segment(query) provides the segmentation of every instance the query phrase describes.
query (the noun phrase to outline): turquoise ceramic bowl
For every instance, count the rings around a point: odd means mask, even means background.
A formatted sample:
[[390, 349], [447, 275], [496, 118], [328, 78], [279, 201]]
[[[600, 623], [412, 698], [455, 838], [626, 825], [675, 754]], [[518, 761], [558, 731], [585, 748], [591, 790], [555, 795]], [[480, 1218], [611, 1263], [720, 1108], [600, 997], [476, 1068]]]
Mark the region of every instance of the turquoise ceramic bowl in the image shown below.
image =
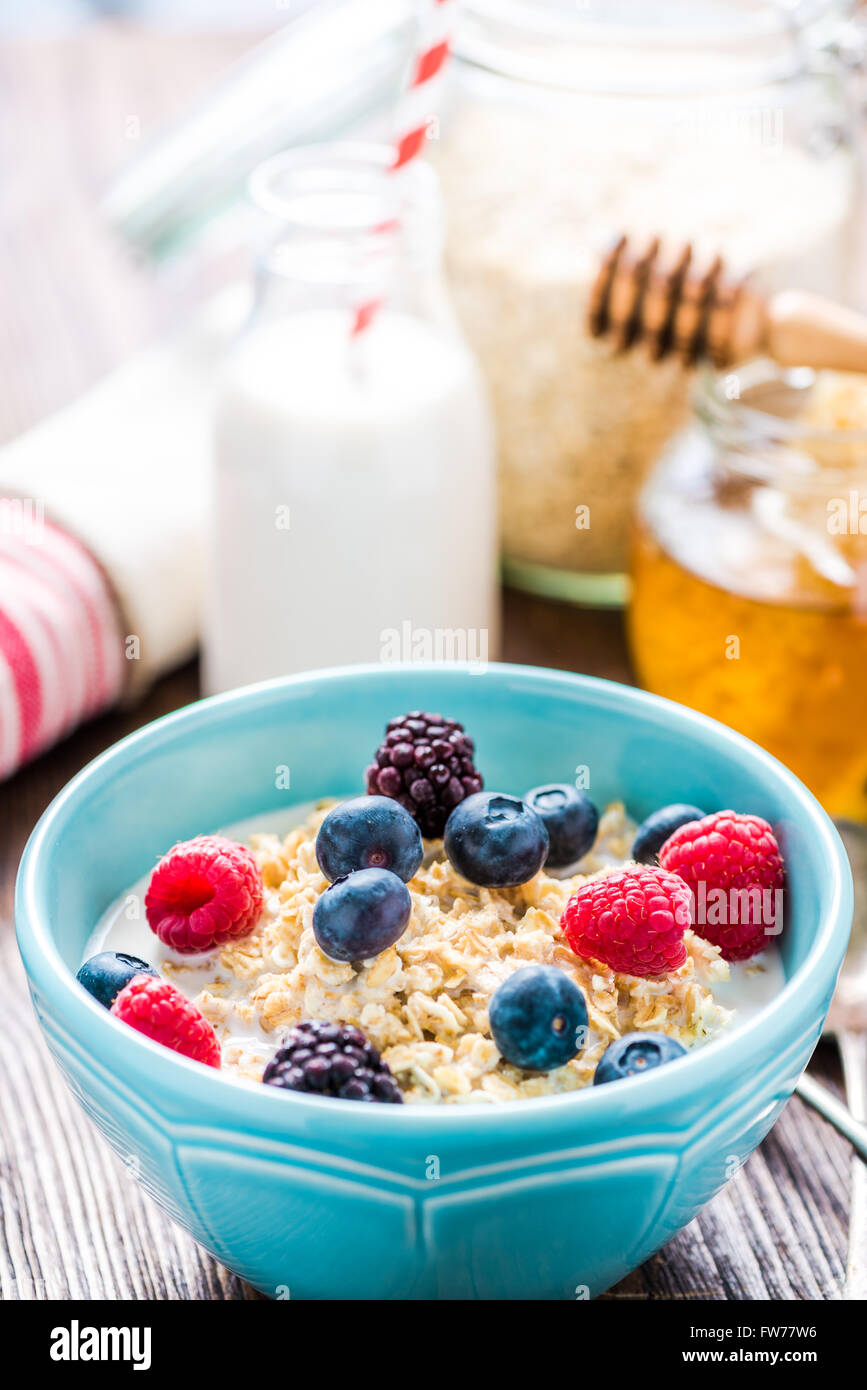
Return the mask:
[[[50, 1050], [78, 1099], [158, 1202], [218, 1259], [266, 1293], [276, 1297], [572, 1298], [598, 1294], [651, 1255], [695, 1215], [767, 1133], [790, 1094], [819, 1037], [851, 925], [851, 879], [842, 846], [824, 811], [792, 775], [756, 746], [684, 708], [618, 685], [539, 669], [495, 666], [483, 671], [417, 667], [344, 669], [290, 678], [198, 703], [142, 729], [95, 760], [58, 796], [36, 827], [24, 856], [17, 889], [17, 931], [34, 1001]], [[672, 800], [757, 811], [775, 824], [787, 857], [789, 914], [782, 945], [788, 983], [779, 997], [744, 1029], [651, 1075], [571, 1095], [481, 1108], [362, 1106], [235, 1084], [140, 1037], [91, 1000], [73, 979], [88, 938], [104, 909], [175, 841], [293, 801], [354, 792], [387, 718], [416, 707], [443, 709], [473, 730], [487, 786], [516, 793], [589, 764], [595, 800], [623, 797], [636, 817]], [[291, 794], [274, 785], [277, 765], [291, 769]]]

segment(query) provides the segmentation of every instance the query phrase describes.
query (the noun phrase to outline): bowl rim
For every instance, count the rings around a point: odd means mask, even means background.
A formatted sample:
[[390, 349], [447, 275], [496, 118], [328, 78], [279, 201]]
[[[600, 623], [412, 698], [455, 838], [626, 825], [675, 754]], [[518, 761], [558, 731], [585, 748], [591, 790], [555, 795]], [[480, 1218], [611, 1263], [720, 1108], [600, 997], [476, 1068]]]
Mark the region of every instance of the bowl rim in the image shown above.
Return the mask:
[[[280, 1140], [319, 1118], [330, 1124], [339, 1116], [343, 1131], [349, 1118], [344, 1100], [284, 1092], [239, 1078], [230, 1079], [129, 1029], [82, 989], [60, 955], [40, 901], [40, 871], [56, 837], [56, 823], [68, 817], [87, 796], [93, 783], [110, 776], [116, 764], [138, 756], [153, 741], [172, 740], [186, 729], [273, 701], [276, 694], [315, 682], [338, 682], [394, 673], [444, 678], [466, 673], [476, 684], [487, 678], [537, 681], [551, 690], [580, 693], [585, 703], [618, 707], [626, 715], [638, 708], [649, 721], [668, 726], [673, 717], [697, 743], [721, 744], [768, 767], [818, 835], [832, 881], [829, 902], [806, 957], [777, 997], [741, 1026], [646, 1077], [625, 1078], [616, 1084], [533, 1098], [531, 1103], [443, 1105], [432, 1102], [401, 1106], [357, 1105], [349, 1112], [368, 1133], [394, 1137], [435, 1126], [446, 1131], [472, 1125], [505, 1133], [525, 1133], [531, 1125], [575, 1115], [589, 1122], [619, 1113], [626, 1103], [638, 1126], [655, 1110], [665, 1111], [724, 1077], [745, 1054], [769, 1056], [775, 1043], [785, 1044], [795, 1025], [829, 998], [848, 940], [853, 908], [852, 874], [844, 846], [826, 811], [792, 772], [757, 744], [707, 716], [633, 686], [557, 669], [497, 662], [480, 669], [470, 663], [415, 662], [343, 666], [285, 676], [198, 700], [155, 719], [110, 746], [79, 771], [49, 803], [27, 841], [17, 876], [15, 898], [16, 932], [26, 974], [94, 1060], [111, 1053], [115, 1067], [139, 1071], [149, 1048], [148, 1074], [155, 1093], [190, 1099], [190, 1087], [197, 1087], [196, 1099], [219, 1110], [224, 1123]], [[92, 1044], [102, 1036], [106, 1044], [100, 1053]]]

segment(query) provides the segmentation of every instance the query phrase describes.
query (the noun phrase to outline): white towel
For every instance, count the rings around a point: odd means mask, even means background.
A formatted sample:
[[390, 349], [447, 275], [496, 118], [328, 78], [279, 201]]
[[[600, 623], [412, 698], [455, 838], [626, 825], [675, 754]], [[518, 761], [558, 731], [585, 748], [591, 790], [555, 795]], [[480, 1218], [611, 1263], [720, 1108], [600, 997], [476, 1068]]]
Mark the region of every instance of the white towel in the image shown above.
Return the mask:
[[[0, 636], [6, 632], [6, 646], [0, 645], [0, 777], [68, 730], [71, 725], [124, 694], [134, 695], [195, 651], [199, 630], [202, 537], [211, 433], [211, 402], [215, 368], [247, 310], [247, 291], [232, 288], [211, 303], [193, 328], [176, 340], [147, 350], [69, 407], [35, 427], [0, 452], [0, 529]], [[85, 654], [78, 672], [68, 653], [72, 633], [94, 622], [94, 604], [103, 616], [91, 657], [105, 644], [119, 644], [123, 660], [107, 659], [116, 676], [99, 684]], [[59, 553], [75, 556], [89, 600], [63, 582]], [[60, 532], [75, 540], [64, 546]]]

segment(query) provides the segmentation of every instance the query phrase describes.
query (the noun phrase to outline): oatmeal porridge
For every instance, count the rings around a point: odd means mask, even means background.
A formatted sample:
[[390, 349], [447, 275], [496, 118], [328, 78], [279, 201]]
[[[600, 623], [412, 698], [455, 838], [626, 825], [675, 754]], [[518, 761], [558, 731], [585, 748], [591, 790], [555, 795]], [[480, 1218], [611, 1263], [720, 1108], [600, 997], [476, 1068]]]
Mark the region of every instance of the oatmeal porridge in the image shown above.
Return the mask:
[[[758, 817], [681, 805], [659, 809], [639, 827], [618, 801], [599, 814], [586, 792], [569, 784], [545, 785], [520, 797], [483, 791], [471, 741], [456, 722], [417, 713], [392, 722], [368, 774], [366, 795], [272, 814], [172, 847], [152, 873], [109, 909], [92, 938], [78, 978], [118, 1019], [241, 1082], [371, 1101], [490, 1104], [575, 1091], [667, 1062], [741, 1023], [782, 988], [782, 968], [766, 922], [775, 920], [783, 866], [771, 827]], [[768, 913], [711, 916], [709, 889], [754, 894]], [[696, 879], [709, 835], [717, 849], [714, 884]], [[744, 845], [756, 870], [749, 882], [727, 872], [741, 864]], [[720, 867], [719, 844], [725, 841], [730, 862]]]

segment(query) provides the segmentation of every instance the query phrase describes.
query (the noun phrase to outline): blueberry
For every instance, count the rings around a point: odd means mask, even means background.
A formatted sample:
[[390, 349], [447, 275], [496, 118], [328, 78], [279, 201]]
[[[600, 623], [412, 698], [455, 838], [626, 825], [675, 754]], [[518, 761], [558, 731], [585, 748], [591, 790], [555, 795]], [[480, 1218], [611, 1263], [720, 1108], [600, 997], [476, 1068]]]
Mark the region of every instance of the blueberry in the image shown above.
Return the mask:
[[107, 1008], [111, 1008], [115, 998], [134, 976], [144, 974], [156, 977], [159, 973], [146, 962], [132, 955], [106, 951], [89, 958], [78, 970], [76, 978], [93, 997]]
[[316, 842], [316, 856], [323, 874], [332, 882], [355, 871], [367, 868], [389, 869], [405, 882], [413, 877], [422, 861], [424, 851], [421, 832], [413, 817], [395, 800], [387, 796], [365, 795], [342, 803], [329, 813], [321, 825]]
[[703, 817], [706, 813], [693, 805], [677, 803], [659, 809], [646, 818], [639, 827], [632, 848], [632, 858], [639, 863], [655, 864], [659, 850], [668, 838], [682, 825]]
[[488, 1009], [491, 1033], [502, 1056], [515, 1066], [532, 1071], [549, 1071], [567, 1064], [585, 1044], [588, 1015], [583, 992], [562, 970], [550, 965], [530, 965], [517, 970], [495, 991]]
[[571, 784], [550, 784], [535, 788], [525, 795], [525, 803], [532, 808], [543, 821], [548, 832], [550, 847], [545, 866], [553, 869], [562, 869], [577, 863], [592, 847], [595, 840], [599, 821], [598, 810], [587, 794]]
[[648, 1032], [635, 1032], [624, 1036], [609, 1045], [598, 1064], [594, 1077], [594, 1085], [603, 1084], [630, 1076], [638, 1075], [686, 1055], [686, 1049], [674, 1039], [662, 1033]]
[[445, 827], [444, 846], [447, 857], [455, 869], [473, 884], [498, 888], [516, 886], [531, 880], [544, 863], [549, 847], [548, 833], [541, 818], [519, 798], [493, 792], [480, 792], [463, 799], [451, 813]]
[[370, 959], [394, 944], [403, 933], [411, 914], [411, 896], [405, 884], [393, 871], [377, 868], [360, 869], [335, 881], [317, 901], [313, 916], [313, 930], [317, 943], [325, 955], [334, 961], [353, 962]]

